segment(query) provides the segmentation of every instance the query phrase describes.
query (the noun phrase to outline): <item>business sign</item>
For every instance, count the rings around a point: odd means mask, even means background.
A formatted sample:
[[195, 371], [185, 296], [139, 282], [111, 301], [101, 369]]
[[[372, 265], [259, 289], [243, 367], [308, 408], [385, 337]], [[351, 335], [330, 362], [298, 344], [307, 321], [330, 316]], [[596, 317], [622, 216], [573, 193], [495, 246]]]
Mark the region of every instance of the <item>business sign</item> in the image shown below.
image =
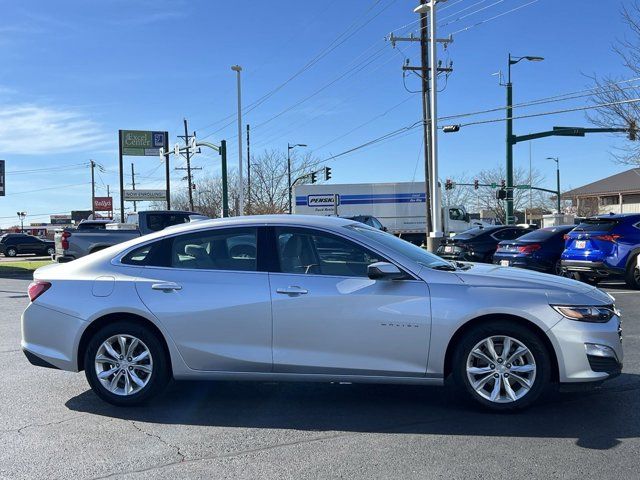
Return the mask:
[[316, 194], [314, 195], [307, 195], [307, 205], [310, 207], [332, 207], [336, 206], [336, 199], [339, 205], [340, 202], [339, 195], [331, 194]]
[[0, 196], [5, 196], [5, 160], [0, 160]]
[[51, 215], [50, 218], [50, 224], [53, 225], [67, 225], [71, 224], [72, 216], [70, 215]]
[[123, 190], [123, 199], [127, 201], [166, 201], [166, 190], [161, 190], [139, 189], [137, 190]]
[[161, 148], [167, 149], [167, 145], [165, 145], [165, 133], [153, 131], [138, 131], [120, 130], [121, 140], [121, 151], [122, 155], [137, 156], [158, 156]]
[[94, 197], [94, 203], [93, 207], [94, 211], [106, 211], [110, 212], [113, 211], [113, 201], [112, 197]]

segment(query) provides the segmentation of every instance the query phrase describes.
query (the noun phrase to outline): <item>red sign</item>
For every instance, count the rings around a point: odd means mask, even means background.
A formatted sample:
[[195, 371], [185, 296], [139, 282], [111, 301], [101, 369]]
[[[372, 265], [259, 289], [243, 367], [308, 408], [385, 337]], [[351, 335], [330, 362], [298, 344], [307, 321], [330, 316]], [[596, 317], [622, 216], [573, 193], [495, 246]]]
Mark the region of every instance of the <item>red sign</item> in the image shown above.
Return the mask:
[[94, 202], [94, 211], [113, 211], [113, 197], [95, 197]]

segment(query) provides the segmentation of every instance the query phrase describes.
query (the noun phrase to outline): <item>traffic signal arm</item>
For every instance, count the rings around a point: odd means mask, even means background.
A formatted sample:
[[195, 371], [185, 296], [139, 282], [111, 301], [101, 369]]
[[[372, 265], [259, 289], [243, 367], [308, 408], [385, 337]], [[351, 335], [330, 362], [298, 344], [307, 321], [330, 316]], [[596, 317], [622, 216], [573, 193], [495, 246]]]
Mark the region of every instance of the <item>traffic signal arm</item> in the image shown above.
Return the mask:
[[521, 142], [528, 141], [551, 136], [578, 136], [582, 137], [587, 133], [624, 133], [629, 132], [630, 136], [633, 130], [635, 133], [635, 126], [631, 126], [628, 128], [593, 128], [571, 127], [554, 127], [554, 129], [549, 131], [540, 132], [524, 135], [511, 135], [511, 143], [514, 144]]

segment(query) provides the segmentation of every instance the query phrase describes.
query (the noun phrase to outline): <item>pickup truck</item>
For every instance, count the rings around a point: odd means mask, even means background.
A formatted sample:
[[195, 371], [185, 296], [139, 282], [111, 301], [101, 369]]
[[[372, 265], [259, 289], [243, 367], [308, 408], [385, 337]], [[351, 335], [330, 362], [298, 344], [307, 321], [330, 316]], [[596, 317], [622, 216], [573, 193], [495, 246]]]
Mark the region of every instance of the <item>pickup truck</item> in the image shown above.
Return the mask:
[[99, 220], [81, 222], [76, 228], [66, 228], [56, 232], [55, 237], [55, 260], [60, 263], [68, 262], [92, 253], [143, 235], [162, 230], [170, 226], [208, 218], [196, 213], [187, 211], [143, 211], [128, 215], [126, 223], [113, 223], [109, 221]]

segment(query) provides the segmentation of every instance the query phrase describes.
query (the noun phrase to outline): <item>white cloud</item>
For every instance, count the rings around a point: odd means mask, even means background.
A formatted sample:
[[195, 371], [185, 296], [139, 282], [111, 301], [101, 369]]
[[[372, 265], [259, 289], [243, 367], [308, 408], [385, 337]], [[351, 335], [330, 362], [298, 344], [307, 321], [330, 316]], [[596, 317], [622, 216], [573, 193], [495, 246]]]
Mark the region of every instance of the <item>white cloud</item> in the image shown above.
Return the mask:
[[102, 147], [113, 141], [114, 135], [107, 135], [99, 124], [79, 112], [60, 108], [46, 107], [29, 104], [5, 105], [0, 107], [0, 154], [19, 154], [30, 155], [63, 153], [75, 151], [88, 151], [98, 147]]

